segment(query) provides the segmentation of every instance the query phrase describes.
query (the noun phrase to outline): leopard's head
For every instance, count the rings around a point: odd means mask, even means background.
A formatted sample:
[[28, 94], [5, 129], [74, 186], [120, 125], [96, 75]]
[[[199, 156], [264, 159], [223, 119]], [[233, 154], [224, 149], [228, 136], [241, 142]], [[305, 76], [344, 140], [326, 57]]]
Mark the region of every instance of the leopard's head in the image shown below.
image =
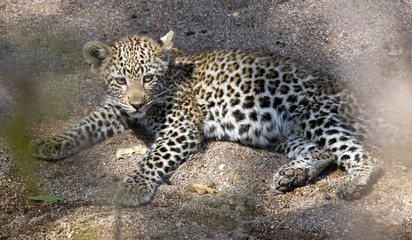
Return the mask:
[[161, 94], [168, 87], [165, 77], [169, 62], [169, 53], [172, 45], [173, 32], [171, 31], [158, 41], [144, 36], [129, 35], [119, 40], [110, 46], [98, 41], [93, 41], [86, 43], [83, 49], [83, 54], [85, 59], [91, 66], [92, 71], [100, 76], [105, 82], [109, 95], [116, 100], [128, 115], [142, 115], [157, 96]]

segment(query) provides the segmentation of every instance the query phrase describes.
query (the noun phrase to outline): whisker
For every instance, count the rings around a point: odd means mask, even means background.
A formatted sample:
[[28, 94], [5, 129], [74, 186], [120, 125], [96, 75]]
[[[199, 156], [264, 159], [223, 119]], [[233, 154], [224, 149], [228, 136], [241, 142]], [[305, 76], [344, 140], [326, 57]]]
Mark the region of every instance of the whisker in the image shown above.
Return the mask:
[[163, 95], [169, 92], [171, 89], [170, 90], [169, 88], [161, 92], [156, 95], [152, 96], [155, 98]]

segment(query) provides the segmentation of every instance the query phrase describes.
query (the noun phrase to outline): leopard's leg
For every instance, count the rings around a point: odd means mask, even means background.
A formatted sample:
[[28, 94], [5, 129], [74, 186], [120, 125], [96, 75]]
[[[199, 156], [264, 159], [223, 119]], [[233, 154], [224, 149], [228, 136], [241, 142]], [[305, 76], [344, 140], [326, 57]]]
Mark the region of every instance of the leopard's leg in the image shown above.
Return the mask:
[[106, 103], [104, 106], [93, 112], [88, 116], [81, 120], [71, 127], [65, 132], [60, 135], [50, 138], [42, 139], [44, 138], [37, 138], [31, 141], [29, 148], [34, 157], [47, 160], [56, 160], [66, 158], [77, 153], [84, 148], [90, 147], [108, 138], [116, 135], [126, 130], [127, 126], [125, 119], [118, 107], [110, 103]]
[[335, 117], [330, 117], [321, 121], [316, 121], [321, 123], [306, 130], [306, 135], [308, 136], [319, 145], [331, 151], [335, 158], [338, 165], [343, 166], [348, 173], [348, 175], [338, 187], [336, 193], [338, 197], [346, 199], [358, 198], [366, 188], [372, 177], [378, 172], [379, 168], [377, 160], [369, 156], [366, 152], [363, 146], [358, 139], [357, 134], [344, 124], [344, 122]]
[[301, 136], [295, 135], [286, 138], [277, 146], [275, 150], [280, 153], [286, 154], [289, 158], [293, 160], [282, 166], [274, 176], [274, 189], [276, 193], [282, 193], [307, 184], [320, 174], [325, 168], [334, 162], [334, 159], [330, 151], [325, 150], [318, 147], [317, 144]]
[[[170, 122], [170, 126], [166, 126], [159, 134], [155, 143], [138, 164], [137, 169], [127, 175], [119, 185], [116, 191], [114, 199], [117, 204], [127, 207], [133, 207], [150, 201], [156, 190], [162, 183], [167, 181], [169, 177], [176, 168], [186, 161], [188, 157], [196, 151], [201, 140], [201, 136], [197, 130], [191, 124], [178, 122], [172, 123]], [[169, 125], [169, 120], [164, 123]]]

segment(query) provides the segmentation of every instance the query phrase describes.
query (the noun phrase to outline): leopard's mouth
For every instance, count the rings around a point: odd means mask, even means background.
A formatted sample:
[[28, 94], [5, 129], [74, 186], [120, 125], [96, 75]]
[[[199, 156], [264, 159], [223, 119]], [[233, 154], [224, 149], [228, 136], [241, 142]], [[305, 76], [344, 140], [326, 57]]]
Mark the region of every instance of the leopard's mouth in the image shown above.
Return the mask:
[[124, 112], [129, 115], [132, 116], [136, 115], [145, 114], [145, 112], [142, 107], [139, 107], [133, 106], [129, 104], [121, 103], [120, 101], [120, 105]]
[[132, 111], [128, 113], [133, 117], [138, 118], [144, 117], [146, 114], [146, 105], [144, 104], [142, 104], [138, 106], [134, 105], [132, 105], [132, 109], [134, 110], [130, 110]]
[[145, 114], [147, 112], [142, 108], [137, 109], [132, 107], [124, 110], [128, 113], [126, 114], [133, 115]]

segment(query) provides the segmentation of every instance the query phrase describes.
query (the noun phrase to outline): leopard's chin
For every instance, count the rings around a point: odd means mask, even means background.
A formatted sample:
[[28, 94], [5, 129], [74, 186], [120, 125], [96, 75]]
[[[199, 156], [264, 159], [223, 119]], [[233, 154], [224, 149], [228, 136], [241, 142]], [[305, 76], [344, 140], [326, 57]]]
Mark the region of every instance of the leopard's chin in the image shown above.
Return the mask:
[[134, 118], [142, 118], [147, 114], [144, 112], [137, 111], [131, 114], [130, 115]]

